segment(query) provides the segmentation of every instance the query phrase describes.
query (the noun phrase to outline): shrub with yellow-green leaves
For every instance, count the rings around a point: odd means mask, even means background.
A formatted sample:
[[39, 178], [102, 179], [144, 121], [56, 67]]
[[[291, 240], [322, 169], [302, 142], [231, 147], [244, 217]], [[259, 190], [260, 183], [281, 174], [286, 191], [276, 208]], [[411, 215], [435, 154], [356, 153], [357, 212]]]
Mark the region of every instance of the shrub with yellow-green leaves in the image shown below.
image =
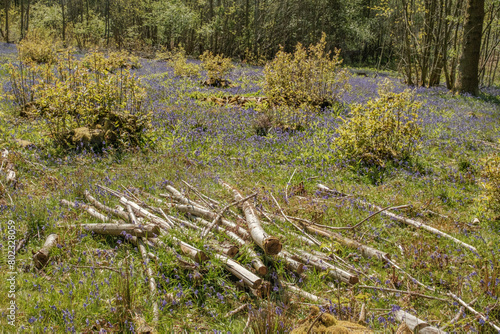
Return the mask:
[[194, 76], [198, 76], [200, 71], [200, 66], [195, 64], [188, 64], [185, 51], [183, 48], [179, 48], [173, 53], [171, 57], [175, 76], [187, 76], [189, 77]]
[[230, 58], [226, 58], [219, 54], [215, 55], [210, 51], [206, 51], [199, 57], [202, 61], [202, 68], [207, 71], [207, 78], [206, 84], [212, 86], [227, 86], [229, 85], [228, 81], [226, 77], [231, 71], [234, 67]]
[[118, 69], [134, 69], [142, 67], [138, 57], [134, 56], [129, 53], [125, 51], [110, 52], [107, 56], [103, 53], [95, 51], [94, 52], [90, 52], [83, 58], [82, 63], [86, 68], [94, 71], [103, 72], [114, 72]]
[[496, 214], [500, 214], [500, 155], [498, 154], [489, 155], [484, 161], [483, 164], [482, 176], [485, 180], [483, 183], [484, 190], [484, 194], [483, 199], [486, 207]]
[[380, 98], [370, 99], [366, 104], [353, 104], [350, 115], [337, 130], [338, 136], [336, 143], [338, 150], [343, 158], [353, 163], [370, 166], [379, 166], [384, 167], [388, 161], [396, 162], [409, 161], [418, 149], [421, 136], [421, 128], [419, 124], [417, 112], [421, 105], [419, 102], [414, 101], [414, 95], [409, 89], [399, 94], [382, 87], [379, 91]]
[[17, 47], [20, 60], [24, 62], [32, 62], [40, 64], [53, 64], [57, 58], [57, 54], [54, 45], [48, 40], [37, 35], [34, 33], [29, 35], [18, 43]]
[[[70, 51], [60, 55], [55, 65], [29, 63], [10, 66], [10, 81], [12, 85], [12, 97], [23, 108], [30, 108], [30, 115], [42, 118], [45, 122], [51, 136], [58, 145], [68, 147], [74, 147], [80, 145], [99, 147], [105, 144], [118, 147], [137, 146], [143, 144], [145, 139], [144, 130], [149, 126], [149, 116], [144, 107], [145, 90], [140, 84], [139, 80], [125, 68], [119, 73], [106, 72], [102, 70], [102, 63], [93, 63], [97, 67], [92, 67], [92, 63], [82, 66], [81, 62], [75, 59]], [[87, 58], [102, 59], [102, 54], [93, 53]]]
[[340, 50], [336, 50], [332, 57], [331, 52], [326, 52], [326, 36], [324, 33], [318, 44], [305, 47], [298, 43], [294, 54], [287, 53], [282, 50], [278, 52], [274, 60], [266, 65], [264, 71], [265, 78], [264, 89], [269, 100], [272, 105], [284, 105], [294, 107], [304, 106], [325, 107], [332, 106], [339, 98], [340, 94], [349, 88], [347, 71], [341, 68]]

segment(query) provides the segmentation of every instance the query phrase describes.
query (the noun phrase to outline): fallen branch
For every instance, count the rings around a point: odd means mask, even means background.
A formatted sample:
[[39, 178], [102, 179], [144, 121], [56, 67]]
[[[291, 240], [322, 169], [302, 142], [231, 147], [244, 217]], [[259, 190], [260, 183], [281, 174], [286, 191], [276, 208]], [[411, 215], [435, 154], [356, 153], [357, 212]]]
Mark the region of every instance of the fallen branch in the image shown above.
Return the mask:
[[248, 309], [249, 305], [250, 304], [243, 304], [237, 308], [225, 314], [224, 318], [228, 318], [246, 309]]
[[92, 216], [95, 218], [100, 220], [106, 223], [120, 224], [123, 222], [121, 221], [115, 220], [108, 217], [102, 214], [90, 206], [84, 203], [74, 202], [70, 202], [64, 199], [61, 199], [60, 202], [63, 205], [76, 209], [81, 209], [86, 211]]
[[483, 314], [475, 310], [468, 304], [457, 296], [451, 292], [449, 292], [446, 294], [455, 300], [472, 313], [487, 323], [492, 327], [498, 332], [500, 332], [500, 327], [497, 325], [488, 320]]
[[126, 212], [116, 209], [111, 208], [102, 203], [92, 196], [89, 191], [85, 190], [84, 194], [87, 200], [98, 209], [114, 215], [121, 218], [126, 221], [130, 220]]
[[[248, 243], [242, 239], [237, 235], [235, 233], [223, 228], [220, 229], [230, 238], [241, 246], [249, 245], [243, 249], [251, 259], [252, 266], [255, 268], [260, 275], [266, 275], [268, 271], [267, 267], [264, 264], [261, 259]], [[198, 218], [195, 220], [203, 225], [208, 226], [209, 222], [201, 218]]]
[[68, 228], [73, 229], [80, 228], [86, 231], [104, 235], [123, 236], [130, 235], [140, 237], [156, 237], [160, 235], [160, 230], [158, 226], [154, 225], [145, 225], [123, 224], [75, 224], [71, 225], [62, 225], [58, 227], [64, 228]]
[[59, 238], [57, 234], [50, 234], [47, 238], [42, 248], [37, 251], [33, 256], [33, 260], [36, 268], [41, 269], [48, 263], [50, 251], [54, 246], [56, 246]]
[[120, 197], [120, 203], [126, 207], [128, 204], [133, 209], [136, 214], [143, 217], [148, 219], [149, 220], [153, 223], [159, 225], [162, 229], [167, 230], [168, 230], [174, 227], [172, 223], [165, 220], [151, 213], [134, 202], [124, 197]]
[[437, 300], [445, 302], [449, 302], [449, 300], [442, 298], [427, 295], [418, 293], [416, 292], [386, 288], [379, 287], [373, 286], [359, 285], [356, 287], [363, 289], [380, 290], [378, 291], [391, 292], [396, 293], [407, 294], [411, 296], [419, 297], [428, 299]]
[[335, 227], [331, 226], [323, 225], [323, 227], [334, 230], [351, 230], [356, 228], [360, 226], [360, 225], [376, 215], [388, 210], [393, 210], [411, 207], [411, 205], [400, 205], [402, 206], [397, 206], [387, 207], [380, 210], [370, 215], [353, 226], [341, 227]]
[[333, 279], [337, 279], [345, 283], [350, 284], [356, 284], [360, 281], [358, 277], [331, 264], [305, 251], [300, 250], [296, 250], [297, 254], [293, 254], [293, 258], [306, 264], [310, 264], [318, 270], [322, 271], [326, 271], [328, 276], [332, 277]]
[[[400, 222], [414, 227], [418, 229], [423, 229], [427, 231], [437, 235], [448, 239], [476, 253], [477, 253], [477, 249], [470, 245], [457, 239], [456, 238], [437, 229], [412, 219], [406, 218], [402, 216], [396, 214], [389, 211], [385, 211], [380, 207], [378, 206], [359, 199], [353, 198], [353, 201], [363, 206], [371, 209], [380, 211], [381, 214]], [[318, 189], [328, 192], [332, 192], [332, 190], [322, 184], [318, 184]]]
[[319, 241], [318, 241], [311, 237], [291, 221], [287, 215], [286, 215], [276, 199], [271, 192], [270, 194], [285, 220], [289, 222], [290, 224], [303, 233], [305, 238], [306, 238], [311, 242], [319, 246], [320, 245]]
[[[282, 247], [281, 243], [279, 239], [268, 235], [263, 229], [258, 218], [255, 208], [250, 204], [246, 201], [242, 201], [241, 205], [244, 212], [248, 227], [252, 238], [258, 246], [262, 248], [266, 254], [271, 255], [275, 255], [280, 252]], [[237, 190], [228, 184], [221, 181], [221, 184], [226, 188], [232, 192], [234, 197], [236, 201], [241, 201], [245, 198]]]
[[317, 303], [321, 303], [327, 301], [315, 295], [305, 291], [293, 285], [286, 283], [285, 282], [285, 286], [288, 290], [297, 295], [310, 300]]

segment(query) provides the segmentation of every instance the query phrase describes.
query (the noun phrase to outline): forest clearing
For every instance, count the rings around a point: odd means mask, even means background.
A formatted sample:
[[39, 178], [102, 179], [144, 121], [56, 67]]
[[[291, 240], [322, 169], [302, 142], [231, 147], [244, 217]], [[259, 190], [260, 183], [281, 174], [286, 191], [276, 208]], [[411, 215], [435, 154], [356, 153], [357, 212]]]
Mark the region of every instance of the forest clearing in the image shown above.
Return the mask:
[[432, 74], [377, 69], [343, 64], [342, 51], [331, 47], [324, 32], [312, 43], [276, 50], [268, 60], [236, 61], [217, 52], [205, 51], [192, 59], [182, 47], [126, 51], [121, 48], [73, 48], [29, 35], [16, 44], [0, 43], [2, 95], [0, 113], [0, 269], [0, 332], [11, 333], [180, 333], [201, 332], [234, 333], [500, 333], [500, 90], [493, 70], [472, 93], [449, 88], [444, 68], [436, 85], [430, 84]]

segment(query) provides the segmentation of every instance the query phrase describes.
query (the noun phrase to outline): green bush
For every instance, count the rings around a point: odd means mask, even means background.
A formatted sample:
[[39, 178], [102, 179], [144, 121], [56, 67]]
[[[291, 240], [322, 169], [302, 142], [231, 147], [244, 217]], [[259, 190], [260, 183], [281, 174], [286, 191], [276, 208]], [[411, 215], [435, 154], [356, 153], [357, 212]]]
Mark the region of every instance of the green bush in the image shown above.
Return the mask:
[[483, 202], [486, 204], [486, 207], [496, 214], [500, 214], [500, 154], [492, 154], [486, 158], [483, 162], [482, 177], [484, 178], [484, 182], [482, 183], [484, 190]]
[[[22, 108], [31, 108], [31, 112], [36, 116], [43, 118], [46, 122], [50, 135], [57, 144], [70, 147], [81, 144], [93, 146], [102, 146], [103, 142], [119, 147], [134, 145], [139, 145], [144, 142], [144, 131], [149, 125], [148, 113], [144, 109], [145, 89], [141, 87], [138, 78], [130, 74], [129, 70], [125, 68], [119, 73], [103, 72], [100, 63], [94, 63], [98, 68], [84, 66], [72, 56], [71, 52], [66, 52], [57, 59], [56, 65], [30, 63], [10, 66], [10, 81], [12, 85], [13, 98]], [[105, 58], [102, 54], [94, 53], [88, 56], [96, 60]]]
[[102, 53], [94, 51], [95, 52], [90, 52], [83, 58], [82, 63], [86, 68], [95, 71], [102, 73], [107, 72], [114, 72], [118, 69], [133, 69], [140, 68], [139, 58], [125, 51], [111, 52], [106, 58], [106, 55]]
[[208, 76], [207, 84], [212, 85], [223, 85], [227, 81], [225, 78], [231, 71], [234, 67], [230, 58], [225, 58], [221, 55], [215, 55], [210, 51], [206, 51], [199, 57], [202, 61], [202, 65], [203, 69], [207, 71], [207, 78]]
[[200, 66], [193, 64], [188, 64], [184, 48], [179, 48], [173, 53], [171, 57], [174, 70], [174, 76], [199, 76], [200, 70]]
[[52, 42], [44, 38], [35, 32], [31, 33], [25, 38], [17, 45], [19, 57], [21, 61], [26, 62], [32, 62], [40, 64], [46, 63], [48, 64], [52, 64], [56, 61], [57, 55]]
[[417, 111], [422, 104], [413, 100], [413, 93], [408, 90], [401, 93], [392, 93], [387, 86], [379, 89], [379, 98], [369, 100], [365, 105], [353, 104], [350, 116], [337, 130], [339, 136], [336, 142], [338, 150], [343, 157], [349, 161], [369, 166], [385, 166], [386, 162], [391, 161], [395, 162], [408, 161], [417, 150], [421, 136], [421, 131], [418, 121]]
[[280, 50], [272, 62], [266, 65], [264, 71], [265, 80], [264, 89], [269, 100], [272, 105], [285, 105], [295, 107], [306, 105], [318, 107], [325, 107], [333, 105], [339, 99], [339, 95], [345, 90], [349, 89], [347, 71], [340, 68], [342, 61], [340, 57], [340, 50], [336, 50], [332, 58], [330, 51], [325, 53], [326, 37], [324, 33], [318, 44], [305, 48], [301, 44], [297, 44], [295, 52], [291, 54]]

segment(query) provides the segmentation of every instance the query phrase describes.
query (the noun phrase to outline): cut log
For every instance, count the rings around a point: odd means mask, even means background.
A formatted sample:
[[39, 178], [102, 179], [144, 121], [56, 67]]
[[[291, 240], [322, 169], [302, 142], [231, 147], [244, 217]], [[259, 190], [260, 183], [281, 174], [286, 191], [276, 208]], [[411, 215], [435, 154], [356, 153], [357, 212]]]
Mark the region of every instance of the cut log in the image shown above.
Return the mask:
[[134, 202], [124, 197], [120, 197], [120, 203], [125, 206], [130, 205], [131, 207], [137, 215], [146, 218], [152, 222], [152, 223], [157, 224], [161, 228], [165, 230], [168, 230], [174, 227], [172, 223], [165, 220], [151, 213]]
[[231, 245], [218, 245], [214, 243], [210, 243], [210, 246], [213, 247], [216, 252], [221, 253], [230, 258], [234, 258], [238, 253], [239, 252], [239, 248], [235, 246]]
[[121, 236], [130, 235], [140, 237], [149, 237], [153, 238], [160, 235], [160, 230], [158, 226], [150, 224], [150, 225], [121, 224], [120, 224], [78, 224], [74, 225], [64, 225], [59, 227], [68, 228], [80, 228], [86, 231], [106, 235]]
[[327, 301], [327, 300], [305, 291], [293, 285], [286, 283], [285, 284], [285, 288], [286, 286], [287, 290], [299, 296], [307, 299], [316, 303], [322, 303]]
[[398, 321], [403, 322], [415, 333], [425, 333], [432, 334], [430, 333], [442, 334], [446, 334], [438, 328], [431, 326], [426, 322], [414, 316], [409, 313], [402, 310], [397, 310], [399, 311], [394, 312], [395, 317]]
[[334, 239], [341, 244], [345, 246], [350, 248], [357, 249], [364, 257], [369, 258], [376, 258], [385, 261], [385, 259], [390, 258], [390, 254], [382, 252], [369, 246], [362, 244], [354, 240], [343, 236], [338, 233], [322, 230], [317, 227], [308, 225], [304, 225], [305, 229], [314, 234], [318, 234], [325, 237]]
[[157, 289], [156, 280], [155, 280], [153, 271], [149, 265], [148, 253], [144, 244], [143, 240], [138, 239], [138, 245], [142, 258], [148, 280], [150, 292], [150, 298], [153, 304], [153, 322], [156, 328], [158, 324], [159, 318], [159, 310], [157, 300], [157, 294], [158, 296]]
[[[178, 211], [191, 214], [211, 221], [216, 218], [217, 214], [205, 208], [195, 206], [187, 205], [177, 204], [174, 206]], [[235, 223], [223, 218], [219, 221], [230, 230], [236, 233], [240, 236], [245, 239], [250, 239], [251, 237], [249, 233], [243, 228]]]
[[359, 278], [356, 276], [325, 261], [305, 251], [297, 250], [295, 255], [293, 253], [293, 258], [306, 264], [310, 264], [318, 270], [323, 271], [327, 271], [328, 276], [334, 279], [336, 279], [348, 284], [356, 284], [359, 282]]
[[87, 211], [91, 216], [104, 222], [105, 223], [121, 224], [123, 222], [113, 219], [112, 219], [102, 214], [90, 206], [84, 203], [76, 202], [70, 202], [64, 199], [63, 199], [59, 202], [63, 205], [74, 208], [75, 209], [81, 209]]
[[[429, 232], [448, 239], [476, 253], [477, 253], [477, 249], [470, 245], [457, 239], [456, 238], [437, 229], [427, 225], [421, 222], [398, 215], [390, 211], [383, 211], [384, 209], [378, 206], [365, 201], [360, 199], [353, 198], [352, 200], [356, 203], [366, 208], [377, 211], [380, 211], [380, 214], [388, 217], [397, 221], [414, 227], [418, 229], [423, 229]], [[323, 191], [330, 192], [337, 192], [321, 184], [318, 184], [318, 188]]]
[[172, 236], [173, 237], [171, 237], [180, 248], [182, 252], [190, 258], [198, 263], [202, 263], [207, 261], [209, 259], [207, 255], [202, 251], [193, 246], [190, 245], [177, 238]]
[[[168, 185], [167, 184], [166, 189], [174, 200], [182, 204], [187, 205], [198, 206], [196, 207], [205, 208], [200, 204], [195, 201], [193, 201], [184, 196], [184, 195], [175, 188], [172, 186]], [[160, 194], [162, 196], [166, 196], [168, 195]]]
[[50, 251], [54, 246], [56, 246], [59, 238], [57, 234], [50, 234], [47, 238], [42, 248], [37, 251], [33, 256], [33, 260], [36, 268], [41, 269], [47, 264], [49, 259]]
[[[269, 235], [265, 232], [260, 223], [258, 216], [258, 214], [253, 206], [248, 201], [244, 201], [240, 204], [244, 212], [250, 234], [255, 243], [264, 250], [265, 253], [269, 255], [275, 255], [279, 253], [282, 249], [282, 245], [279, 239]], [[226, 188], [232, 192], [234, 197], [236, 201], [241, 201], [245, 198], [237, 190], [228, 184], [221, 181], [221, 184]]]
[[286, 268], [297, 273], [298, 274], [302, 274], [304, 271], [304, 264], [300, 262], [293, 259], [293, 255], [284, 250], [278, 254], [279, 258], [284, 261]]
[[[251, 260], [252, 265], [257, 271], [261, 275], [266, 275], [268, 271], [267, 267], [264, 264], [260, 258], [247, 242], [242, 239], [237, 235], [235, 233], [223, 228], [220, 228], [225, 234], [238, 244], [243, 247], [243, 246], [248, 245], [249, 246], [244, 248], [244, 252], [247, 253]], [[201, 218], [198, 218], [195, 220], [205, 226], [209, 226], [209, 222]]]
[[84, 194], [88, 201], [94, 206], [98, 209], [114, 215], [118, 217], [119, 217], [125, 221], [126, 221], [130, 220], [126, 212], [121, 210], [111, 208], [105, 205], [92, 196], [89, 191], [85, 190]]
[[242, 280], [245, 285], [253, 289], [258, 289], [262, 283], [262, 279], [257, 276], [251, 272], [235, 261], [230, 259], [224, 255], [218, 254], [214, 254], [214, 257], [218, 259], [224, 263], [226, 269], [237, 277]]

